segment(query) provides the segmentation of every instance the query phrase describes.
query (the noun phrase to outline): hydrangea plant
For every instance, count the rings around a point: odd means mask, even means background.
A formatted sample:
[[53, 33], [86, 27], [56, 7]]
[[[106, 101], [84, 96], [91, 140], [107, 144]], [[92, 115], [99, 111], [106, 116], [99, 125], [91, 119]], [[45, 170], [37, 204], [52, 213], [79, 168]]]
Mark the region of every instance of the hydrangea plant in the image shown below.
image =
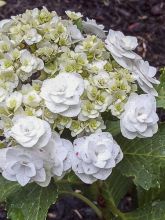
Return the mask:
[[[0, 150], [0, 169], [1, 173], [0, 200], [6, 200], [9, 217], [13, 220], [44, 220], [49, 206], [57, 200], [58, 195], [69, 194], [80, 198], [93, 208], [100, 218], [112, 219], [142, 219], [139, 213], [143, 213], [144, 205], [143, 197], [147, 196], [149, 189], [160, 187], [162, 179], [161, 174], [164, 167], [164, 152], [163, 125], [158, 133], [158, 116], [156, 112], [156, 98], [158, 94], [154, 86], [160, 83], [155, 77], [156, 69], [151, 66], [139, 56], [135, 52], [138, 42], [136, 37], [126, 36], [119, 31], [110, 30], [105, 32], [103, 25], [98, 25], [95, 20], [84, 20], [81, 13], [66, 11], [67, 19], [63, 19], [54, 12], [49, 12], [44, 6], [43, 9], [28, 10], [23, 14], [0, 21], [0, 131], [1, 135]], [[139, 199], [139, 210], [126, 215], [117, 209], [120, 200], [132, 185], [136, 185], [136, 189]], [[97, 201], [97, 206], [82, 194], [87, 191], [84, 183], [91, 184], [88, 188], [88, 194], [91, 199]], [[159, 201], [154, 207], [150, 204], [145, 204], [148, 210], [156, 209], [157, 204], [165, 208], [165, 202]], [[98, 199], [100, 194], [107, 205], [101, 206]], [[82, 193], [76, 193], [74, 189], [79, 189]], [[149, 210], [147, 219], [151, 219]]]

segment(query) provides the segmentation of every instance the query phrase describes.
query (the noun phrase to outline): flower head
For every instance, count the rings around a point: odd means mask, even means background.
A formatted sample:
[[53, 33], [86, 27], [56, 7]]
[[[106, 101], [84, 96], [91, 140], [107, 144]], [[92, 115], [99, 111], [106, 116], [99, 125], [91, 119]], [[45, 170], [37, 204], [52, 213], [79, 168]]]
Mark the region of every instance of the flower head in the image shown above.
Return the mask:
[[120, 123], [121, 131], [123, 135], [124, 136], [129, 139], [132, 139], [136, 137], [144, 138], [147, 137], [151, 137], [157, 132], [158, 128], [157, 122], [159, 119], [156, 113], [156, 101], [154, 97], [152, 95], [148, 94], [144, 94], [140, 95], [136, 94], [132, 94], [129, 98], [124, 108], [125, 110], [121, 116]]
[[26, 148], [37, 147], [37, 148], [41, 148], [45, 146], [48, 142], [51, 136], [51, 132], [50, 125], [45, 121], [33, 116], [24, 116], [26, 117], [21, 117], [15, 120], [13, 127], [11, 129], [11, 136], [21, 145]]
[[69, 73], [71, 74], [65, 73], [61, 73], [54, 78], [45, 80], [41, 89], [41, 96], [45, 101], [45, 103], [47, 107], [51, 112], [60, 114], [61, 115], [68, 117], [74, 117], [78, 115], [81, 109], [81, 103], [80, 96], [83, 94], [84, 90], [84, 84], [83, 80], [79, 74], [75, 73]]
[[84, 182], [90, 184], [96, 181], [97, 179], [104, 180], [111, 174], [112, 170], [116, 165], [118, 163], [122, 160], [123, 155], [121, 150], [119, 146], [113, 139], [110, 133], [106, 132], [101, 132], [103, 133], [96, 133], [91, 135], [76, 139], [73, 144], [74, 146], [74, 153], [75, 157], [72, 161], [72, 168], [76, 175]]

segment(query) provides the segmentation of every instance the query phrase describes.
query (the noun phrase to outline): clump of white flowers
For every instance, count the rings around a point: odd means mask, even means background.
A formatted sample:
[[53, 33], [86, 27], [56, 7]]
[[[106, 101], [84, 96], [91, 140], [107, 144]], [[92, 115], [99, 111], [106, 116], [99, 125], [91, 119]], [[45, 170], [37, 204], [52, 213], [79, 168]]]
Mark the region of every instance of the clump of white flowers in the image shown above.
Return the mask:
[[1, 142], [0, 157], [0, 170], [5, 179], [16, 181], [23, 186], [31, 182], [35, 182], [42, 186], [47, 186], [50, 182], [52, 177], [57, 180], [63, 178], [66, 173], [72, 170], [83, 182], [90, 184], [98, 179], [105, 180], [111, 174], [112, 170], [123, 158], [122, 151], [110, 133], [106, 132], [106, 117], [120, 119], [121, 133], [127, 138], [132, 139], [136, 137], [142, 138], [150, 137], [157, 132], [157, 125], [158, 117], [156, 113], [156, 103], [154, 98], [157, 94], [153, 85], [160, 83], [154, 77], [156, 73], [156, 69], [152, 67], [138, 55], [134, 51], [138, 44], [136, 37], [125, 36], [122, 32], [110, 30], [107, 35], [103, 25], [98, 25], [95, 20], [83, 20], [83, 14], [69, 11], [66, 12], [68, 19], [63, 19], [54, 12], [49, 12], [44, 6], [42, 10], [27, 10], [25, 13], [0, 22], [0, 134], [3, 138]]

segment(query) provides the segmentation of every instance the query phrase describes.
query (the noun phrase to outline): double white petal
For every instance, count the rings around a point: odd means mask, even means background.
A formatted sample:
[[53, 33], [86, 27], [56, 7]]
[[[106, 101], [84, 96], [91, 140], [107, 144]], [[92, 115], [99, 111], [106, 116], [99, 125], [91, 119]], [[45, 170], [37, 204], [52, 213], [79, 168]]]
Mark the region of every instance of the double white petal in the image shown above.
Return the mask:
[[122, 32], [118, 31], [114, 31], [110, 29], [106, 40], [105, 41], [106, 47], [111, 53], [111, 54], [118, 64], [125, 68], [130, 69], [132, 68], [132, 64], [131, 62], [136, 59], [141, 59], [140, 55], [139, 57], [135, 52], [132, 51], [138, 46], [137, 38], [135, 37], [129, 36], [125, 36]]
[[75, 73], [61, 73], [54, 78], [45, 80], [43, 83], [41, 90], [41, 97], [45, 100], [45, 104], [46, 106], [51, 112], [60, 114], [61, 115], [68, 117], [73, 117], [77, 116], [80, 112], [81, 109], [80, 104], [81, 104], [80, 97], [83, 94], [84, 90], [84, 82], [82, 78], [79, 74]]
[[44, 164], [43, 160], [39, 157], [38, 158], [37, 152], [28, 150], [19, 146], [13, 148], [1, 149], [0, 151], [0, 155], [2, 159], [3, 163], [1, 161], [0, 166], [2, 170], [2, 176], [8, 180], [13, 181], [18, 181], [18, 182], [21, 186], [25, 186], [27, 184], [31, 182], [35, 182], [44, 183], [46, 180], [46, 172], [44, 168]]
[[18, 119], [16, 121], [11, 129], [11, 136], [21, 145], [26, 148], [36, 147], [38, 148], [42, 148], [47, 145], [48, 141], [50, 140], [51, 134], [51, 129], [49, 124], [45, 121], [33, 116], [26, 116]]
[[159, 120], [157, 115], [156, 112], [156, 101], [153, 95], [147, 94], [137, 95], [139, 94], [133, 94], [129, 97], [128, 101], [125, 106], [125, 110], [121, 117], [120, 124], [122, 135], [129, 139], [133, 139], [136, 137], [144, 138], [147, 137], [151, 137], [157, 132], [158, 128], [157, 121]]
[[159, 84], [159, 81], [154, 78], [154, 77], [156, 73], [156, 68], [150, 66], [148, 62], [142, 60], [142, 58], [133, 51], [137, 46], [138, 44], [137, 39], [136, 37], [126, 36], [121, 32], [120, 31], [116, 31], [110, 30], [106, 40], [105, 39], [106, 47], [111, 53], [111, 54], [118, 64], [127, 69], [133, 74], [139, 85], [144, 92], [157, 96], [157, 93], [152, 84]]
[[48, 159], [49, 157], [49, 162], [51, 165], [51, 170], [52, 176], [59, 177], [57, 178], [62, 178], [66, 172], [70, 169], [71, 169], [71, 156], [73, 151], [73, 147], [72, 143], [69, 140], [61, 139], [58, 133], [53, 133], [51, 138], [49, 142], [45, 148], [43, 149], [45, 152], [45, 156], [46, 154]]
[[105, 39], [106, 35], [105, 36], [104, 26], [102, 25], [98, 25], [94, 19], [88, 19], [88, 17], [86, 21], [83, 21], [83, 29], [85, 33], [89, 34], [93, 34], [102, 39]]
[[133, 65], [133, 70], [132, 72], [139, 85], [144, 92], [151, 94], [155, 96], [157, 96], [158, 95], [156, 90], [154, 89], [153, 84], [159, 84], [159, 81], [154, 78], [156, 74], [157, 71], [155, 67], [150, 66], [148, 62], [141, 59], [136, 61], [134, 67]]
[[114, 167], [122, 160], [123, 156], [122, 152], [118, 144], [114, 141], [112, 136], [110, 133], [106, 132], [102, 132], [100, 133], [96, 133], [89, 136], [84, 137], [76, 139], [74, 142], [74, 156], [72, 162], [72, 168], [76, 175], [84, 182], [88, 184], [90, 184], [94, 182], [98, 179], [103, 180], [107, 179], [110, 174], [111, 174], [113, 166]]

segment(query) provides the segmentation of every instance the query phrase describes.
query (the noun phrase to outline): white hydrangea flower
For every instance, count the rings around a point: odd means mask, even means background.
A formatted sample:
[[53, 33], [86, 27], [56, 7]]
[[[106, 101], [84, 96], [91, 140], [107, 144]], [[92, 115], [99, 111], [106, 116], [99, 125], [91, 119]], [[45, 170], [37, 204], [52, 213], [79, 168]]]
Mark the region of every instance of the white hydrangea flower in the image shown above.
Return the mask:
[[0, 21], [0, 29], [5, 29], [3, 28], [8, 25], [13, 21], [11, 19], [4, 19]]
[[100, 116], [99, 118], [93, 119], [91, 119], [86, 122], [85, 131], [89, 133], [102, 132], [102, 130], [106, 129], [106, 127], [102, 118]]
[[38, 70], [42, 70], [44, 68], [44, 64], [42, 60], [38, 58], [33, 55], [27, 50], [26, 49], [21, 52], [20, 61], [22, 65], [21, 64], [20, 70], [27, 73], [31, 73], [31, 74], [37, 71]]
[[106, 47], [111, 53], [111, 54], [118, 64], [122, 65], [121, 66], [130, 70], [132, 70], [133, 64], [134, 66], [133, 61], [136, 59], [141, 59], [141, 57], [134, 52], [133, 51], [138, 45], [137, 38], [135, 37], [129, 36], [125, 36], [122, 32], [118, 31], [113, 31], [115, 30], [110, 29], [106, 40], [105, 41]]
[[21, 145], [26, 148], [36, 147], [38, 148], [42, 148], [47, 145], [48, 142], [51, 136], [51, 129], [49, 123], [34, 116], [26, 116], [18, 118], [17, 118], [12, 128], [11, 129], [11, 136]]
[[70, 19], [74, 21], [75, 20], [77, 20], [83, 17], [83, 15], [79, 12], [75, 13], [77, 12], [70, 11], [69, 10], [65, 11], [65, 12]]
[[78, 114], [78, 119], [81, 121], [85, 121], [89, 119], [97, 118], [99, 116], [99, 112], [94, 103], [89, 101], [90, 100], [83, 100], [82, 103], [81, 107], [81, 111], [79, 115]]
[[110, 133], [106, 132], [102, 132], [100, 133], [91, 134], [91, 135], [76, 139], [73, 144], [74, 146], [74, 155], [75, 155], [72, 161], [72, 168], [76, 175], [84, 182], [88, 184], [90, 184], [94, 182], [98, 179], [103, 180], [107, 179], [110, 174], [111, 174], [113, 166], [114, 167], [122, 160], [123, 156], [122, 152], [119, 146], [115, 141]]
[[95, 61], [91, 63], [87, 64], [89, 65], [87, 66], [89, 71], [93, 73], [105, 72], [104, 71], [104, 66], [106, 65], [107, 61], [101, 60], [99, 61]]
[[152, 84], [159, 84], [159, 81], [154, 78], [155, 75], [157, 70], [156, 69], [155, 67], [150, 66], [148, 62], [147, 61], [139, 60], [137, 61], [136, 62], [133, 71], [132, 70], [133, 75], [137, 81], [142, 90], [145, 92], [153, 95], [156, 96], [158, 95], [157, 91], [155, 90]]
[[36, 92], [33, 88], [33, 90], [28, 92], [27, 94], [23, 95], [23, 102], [26, 106], [27, 105], [31, 107], [36, 107], [40, 104], [41, 100], [41, 98], [37, 92], [37, 90]]
[[38, 156], [37, 152], [25, 150], [19, 146], [15, 147], [8, 148], [4, 151], [0, 150], [0, 155], [3, 159], [4, 163], [2, 164], [3, 163], [0, 164], [2, 172], [2, 176], [8, 180], [13, 181], [18, 181], [18, 182], [21, 186], [25, 186], [27, 184], [31, 182], [39, 182], [44, 183], [46, 180], [46, 173], [44, 168], [44, 164], [43, 160], [39, 157]]
[[0, 87], [0, 102], [3, 102], [7, 96], [8, 94], [6, 90], [4, 88]]
[[104, 72], [99, 72], [98, 74], [93, 76], [91, 80], [92, 80], [93, 84], [99, 88], [104, 88], [102, 89], [109, 88], [111, 84], [112, 84], [114, 80], [111, 80], [110, 76], [107, 72], [103, 71]]
[[15, 111], [21, 106], [22, 102], [22, 94], [19, 92], [16, 91], [13, 93], [8, 97], [7, 96], [6, 103], [7, 108], [8, 108]]
[[11, 42], [7, 36], [2, 36], [2, 39], [0, 39], [0, 52], [4, 53], [9, 52], [12, 47], [12, 43]]
[[42, 36], [39, 34], [38, 34], [36, 29], [32, 28], [33, 29], [28, 30], [26, 34], [24, 35], [24, 39], [27, 44], [30, 45], [35, 44], [41, 41], [42, 40]]
[[41, 90], [41, 96], [45, 101], [46, 106], [51, 112], [60, 114], [61, 115], [68, 117], [73, 117], [77, 116], [80, 112], [81, 108], [81, 104], [80, 97], [83, 94], [84, 90], [84, 82], [80, 75], [76, 73], [61, 73], [54, 78], [45, 80], [43, 83]]
[[105, 39], [106, 36], [104, 30], [104, 26], [102, 25], [98, 25], [94, 19], [88, 19], [88, 17], [86, 21], [83, 21], [83, 30], [88, 34], [93, 34], [97, 36], [102, 39]]
[[1, 74], [9, 73], [13, 73], [14, 71], [13, 61], [11, 59], [9, 55], [5, 55], [5, 57], [4, 58], [0, 60], [0, 70]]
[[129, 98], [126, 104], [125, 105], [124, 110], [125, 110], [121, 116], [120, 124], [122, 135], [129, 139], [133, 139], [136, 137], [144, 138], [147, 137], [151, 137], [157, 132], [158, 128], [158, 127], [157, 123], [159, 119], [156, 113], [156, 101], [153, 95], [147, 94], [137, 95], [139, 94], [133, 93]]
[[57, 177], [62, 178], [67, 171], [71, 169], [71, 155], [73, 151], [73, 147], [72, 143], [68, 140], [60, 138], [59, 134], [54, 132], [50, 140], [47, 145], [43, 150], [45, 151], [45, 155], [48, 155], [49, 161], [51, 164], [51, 170], [52, 176], [56, 176]]
[[72, 40], [77, 40], [75, 41], [79, 40], [77, 41], [84, 39], [84, 38], [80, 31], [77, 27], [78, 26], [74, 25], [70, 24], [68, 27], [68, 31], [70, 36]]

